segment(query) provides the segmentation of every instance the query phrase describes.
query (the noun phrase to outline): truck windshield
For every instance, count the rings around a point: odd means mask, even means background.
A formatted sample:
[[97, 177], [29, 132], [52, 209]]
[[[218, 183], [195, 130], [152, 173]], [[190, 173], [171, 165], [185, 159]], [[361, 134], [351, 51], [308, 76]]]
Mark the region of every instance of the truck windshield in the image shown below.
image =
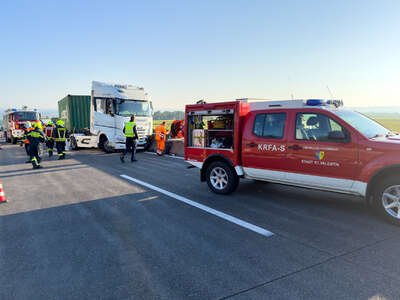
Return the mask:
[[387, 135], [391, 131], [386, 128], [375, 121], [358, 112], [347, 110], [338, 110], [333, 112], [360, 132], [364, 135], [369, 138], [373, 138]]
[[133, 100], [120, 100], [119, 104], [117, 106], [117, 114], [123, 116], [129, 116], [133, 115], [140, 116], [151, 116], [151, 106], [149, 101]]
[[38, 120], [38, 116], [37, 112], [27, 112], [23, 111], [21, 112], [17, 112], [13, 113], [15, 122], [16, 121], [27, 121]]

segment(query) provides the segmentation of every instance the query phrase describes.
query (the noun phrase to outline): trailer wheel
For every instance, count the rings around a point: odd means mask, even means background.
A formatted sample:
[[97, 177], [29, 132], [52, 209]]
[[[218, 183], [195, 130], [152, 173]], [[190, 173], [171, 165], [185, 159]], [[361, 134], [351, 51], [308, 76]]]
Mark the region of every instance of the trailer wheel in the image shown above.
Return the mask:
[[400, 176], [385, 177], [381, 182], [377, 184], [375, 193], [374, 194], [374, 201], [373, 203], [376, 211], [385, 218], [389, 222], [396, 225], [400, 225]]
[[218, 194], [229, 194], [233, 192], [237, 187], [239, 183], [239, 178], [233, 168], [224, 162], [220, 161], [212, 162], [208, 167], [206, 171], [206, 177], [207, 183], [210, 189], [214, 192]]

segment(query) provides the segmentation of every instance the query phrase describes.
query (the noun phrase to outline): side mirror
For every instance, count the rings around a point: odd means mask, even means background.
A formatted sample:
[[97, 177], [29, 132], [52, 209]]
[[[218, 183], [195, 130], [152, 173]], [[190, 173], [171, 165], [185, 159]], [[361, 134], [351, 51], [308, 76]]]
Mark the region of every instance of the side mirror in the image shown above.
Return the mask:
[[329, 131], [328, 138], [330, 140], [339, 141], [343, 141], [347, 140], [347, 138], [344, 132], [342, 131], [331, 131], [330, 133]]

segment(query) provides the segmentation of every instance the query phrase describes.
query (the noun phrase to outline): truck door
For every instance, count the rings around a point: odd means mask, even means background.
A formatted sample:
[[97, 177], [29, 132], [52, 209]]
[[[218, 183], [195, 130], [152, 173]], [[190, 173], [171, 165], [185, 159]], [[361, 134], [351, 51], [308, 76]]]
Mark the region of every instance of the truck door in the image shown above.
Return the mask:
[[259, 111], [251, 113], [246, 120], [242, 142], [242, 164], [246, 175], [250, 177], [265, 180], [280, 180], [284, 179], [285, 175], [284, 171], [287, 163], [286, 157], [287, 143], [286, 135], [287, 127], [287, 113], [283, 111], [278, 110], [270, 111]]
[[292, 183], [332, 190], [343, 191], [349, 191], [353, 185], [355, 173], [357, 168], [357, 145], [352, 139], [350, 132], [342, 124], [327, 113], [317, 111], [292, 112], [293, 116], [291, 118], [293, 121], [292, 132], [289, 137], [287, 154], [289, 163], [288, 166], [287, 180]]
[[95, 98], [94, 126], [96, 131], [100, 131], [104, 133], [109, 137], [114, 137], [115, 135], [116, 127], [114, 114], [113, 107], [113, 103], [112, 99], [100, 98]]

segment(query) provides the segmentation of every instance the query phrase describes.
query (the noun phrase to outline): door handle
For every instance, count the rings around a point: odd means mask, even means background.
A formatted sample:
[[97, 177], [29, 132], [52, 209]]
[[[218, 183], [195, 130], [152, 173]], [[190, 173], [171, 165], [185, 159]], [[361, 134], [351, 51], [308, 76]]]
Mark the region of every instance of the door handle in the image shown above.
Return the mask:
[[295, 145], [289, 146], [287, 147], [290, 149], [295, 150], [298, 151], [296, 150], [300, 150], [304, 149], [300, 146], [296, 144]]
[[257, 144], [253, 142], [246, 144], [246, 146], [251, 147], [257, 147]]

